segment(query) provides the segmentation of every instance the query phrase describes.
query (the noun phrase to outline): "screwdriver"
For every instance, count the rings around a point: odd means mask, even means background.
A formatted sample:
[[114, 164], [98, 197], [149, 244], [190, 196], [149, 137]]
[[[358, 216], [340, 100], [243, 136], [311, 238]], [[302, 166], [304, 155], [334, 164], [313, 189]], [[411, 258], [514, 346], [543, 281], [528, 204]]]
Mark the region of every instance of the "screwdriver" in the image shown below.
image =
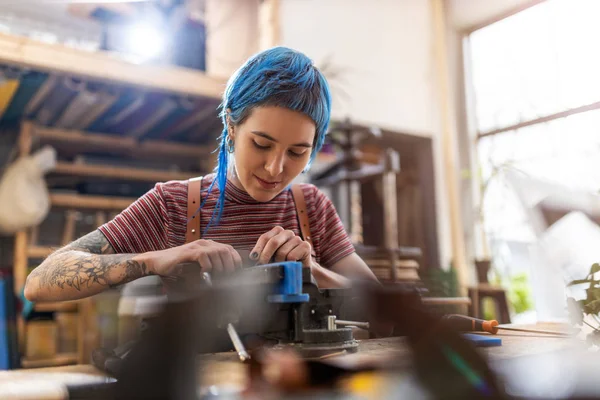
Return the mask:
[[484, 320], [457, 314], [448, 314], [443, 317], [443, 321], [450, 327], [459, 331], [480, 332], [487, 332], [496, 335], [499, 329], [503, 330], [524, 332], [544, 334], [565, 336], [569, 336], [571, 335], [565, 332], [541, 330], [527, 329], [507, 327], [500, 326], [497, 320]]

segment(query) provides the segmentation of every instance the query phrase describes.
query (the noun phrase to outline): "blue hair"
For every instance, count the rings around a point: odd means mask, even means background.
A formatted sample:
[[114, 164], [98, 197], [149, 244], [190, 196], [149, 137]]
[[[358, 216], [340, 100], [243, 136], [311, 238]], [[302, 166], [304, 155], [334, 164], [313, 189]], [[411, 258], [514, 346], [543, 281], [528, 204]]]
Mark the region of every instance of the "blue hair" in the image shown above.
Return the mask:
[[[228, 82], [219, 108], [223, 129], [218, 141], [218, 161], [215, 169], [216, 177], [208, 189], [209, 194], [216, 182], [220, 191], [215, 209], [217, 224], [220, 219], [223, 211], [229, 161], [227, 145], [228, 122], [234, 125], [242, 124], [254, 108], [262, 106], [277, 106], [300, 112], [311, 118], [316, 126], [316, 133], [310, 158], [305, 171], [309, 169], [324, 141], [330, 120], [331, 98], [329, 86], [323, 74], [313, 65], [312, 60], [300, 52], [284, 47], [274, 47], [253, 56], [232, 75]], [[214, 212], [206, 229], [209, 228], [215, 216]]]

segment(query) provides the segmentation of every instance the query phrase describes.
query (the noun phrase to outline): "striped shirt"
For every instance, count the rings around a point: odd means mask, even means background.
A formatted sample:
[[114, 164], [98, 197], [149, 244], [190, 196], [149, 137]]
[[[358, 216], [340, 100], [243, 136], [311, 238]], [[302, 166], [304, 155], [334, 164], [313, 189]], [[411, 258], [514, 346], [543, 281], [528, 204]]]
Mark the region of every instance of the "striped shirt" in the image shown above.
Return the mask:
[[[164, 183], [159, 183], [113, 219], [99, 228], [117, 253], [142, 253], [184, 245], [186, 236], [188, 185], [187, 181], [171, 181]], [[204, 204], [200, 213], [202, 238], [230, 245], [241, 251], [251, 251], [261, 235], [278, 226], [301, 235], [294, 201], [290, 190], [284, 190], [269, 202], [258, 202], [247, 193], [228, 181], [226, 185], [225, 201], [222, 217], [218, 224], [212, 223], [209, 229], [205, 231], [215, 208], [219, 192], [216, 184], [207, 197], [206, 191], [214, 178], [214, 173], [202, 178], [202, 199]], [[325, 267], [330, 267], [338, 261], [354, 252], [354, 248], [331, 201], [316, 186], [309, 184], [301, 184], [305, 199], [316, 258], [316, 262]]]

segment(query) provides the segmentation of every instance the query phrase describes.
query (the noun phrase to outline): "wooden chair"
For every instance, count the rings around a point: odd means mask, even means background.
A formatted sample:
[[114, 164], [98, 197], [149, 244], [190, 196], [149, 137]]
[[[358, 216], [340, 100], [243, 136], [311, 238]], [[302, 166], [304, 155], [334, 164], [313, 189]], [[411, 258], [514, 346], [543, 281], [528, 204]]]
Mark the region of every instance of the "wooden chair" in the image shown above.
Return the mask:
[[490, 298], [495, 302], [496, 312], [496, 318], [500, 324], [506, 324], [511, 322], [506, 292], [503, 288], [483, 283], [481, 283], [476, 286], [472, 286], [468, 288], [468, 296], [471, 300], [471, 304], [469, 308], [469, 315], [476, 318], [484, 318], [483, 313], [483, 298]]

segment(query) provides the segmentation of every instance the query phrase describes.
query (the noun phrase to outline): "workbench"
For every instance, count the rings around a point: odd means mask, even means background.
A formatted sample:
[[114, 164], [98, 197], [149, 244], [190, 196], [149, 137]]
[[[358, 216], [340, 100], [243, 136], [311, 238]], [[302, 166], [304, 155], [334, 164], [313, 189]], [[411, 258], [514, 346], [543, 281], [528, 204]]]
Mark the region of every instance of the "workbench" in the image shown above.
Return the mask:
[[[0, 399], [66, 399], [66, 384], [93, 382], [106, 382], [112, 379], [91, 365], [74, 365], [61, 367], [6, 371], [0, 372]], [[528, 356], [569, 351], [580, 346], [581, 341], [567, 337], [520, 332], [502, 332], [495, 336], [502, 338], [502, 346], [479, 348], [481, 352], [487, 356], [491, 363]], [[199, 373], [206, 386], [224, 384], [231, 386], [244, 385], [246, 377], [245, 366], [238, 361], [236, 352], [201, 355], [204, 367]], [[404, 338], [386, 338], [382, 339], [372, 339], [360, 341], [358, 353], [339, 356], [349, 359], [366, 359], [405, 355], [408, 359], [411, 353]], [[544, 323], [521, 327], [557, 331], [564, 327], [557, 324]]]

